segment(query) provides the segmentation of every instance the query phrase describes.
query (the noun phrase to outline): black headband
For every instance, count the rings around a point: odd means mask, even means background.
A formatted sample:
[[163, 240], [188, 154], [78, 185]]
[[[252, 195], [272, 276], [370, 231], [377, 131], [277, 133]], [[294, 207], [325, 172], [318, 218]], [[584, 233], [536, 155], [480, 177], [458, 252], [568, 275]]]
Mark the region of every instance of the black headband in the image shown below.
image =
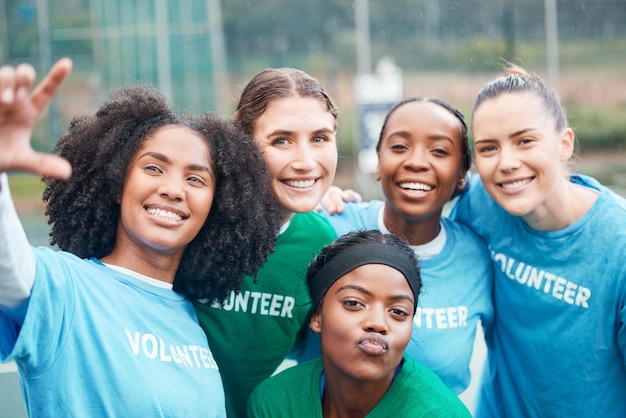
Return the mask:
[[414, 295], [414, 302], [416, 306], [420, 287], [420, 279], [419, 268], [407, 254], [397, 248], [386, 244], [375, 242], [367, 242], [350, 247], [337, 254], [317, 272], [310, 282], [310, 290], [312, 302], [312, 315], [316, 312], [322, 299], [330, 287], [340, 278], [358, 267], [369, 264], [382, 264], [396, 269], [404, 275]]

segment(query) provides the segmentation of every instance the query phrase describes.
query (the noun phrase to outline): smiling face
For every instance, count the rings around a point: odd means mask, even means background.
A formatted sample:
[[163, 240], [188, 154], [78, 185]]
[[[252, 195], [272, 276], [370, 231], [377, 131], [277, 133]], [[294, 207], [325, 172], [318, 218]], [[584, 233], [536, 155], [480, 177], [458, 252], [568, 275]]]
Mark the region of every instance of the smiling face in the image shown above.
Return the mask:
[[145, 254], [180, 258], [187, 245], [196, 236], [208, 217], [215, 192], [215, 177], [211, 167], [210, 152], [207, 142], [196, 132], [182, 126], [166, 126], [156, 131], [133, 156], [129, 164], [121, 197], [119, 201], [121, 208], [117, 237], [116, 248], [122, 248], [121, 253]]
[[309, 97], [288, 97], [272, 101], [254, 124], [253, 136], [259, 145], [269, 166], [272, 178], [271, 187], [277, 200], [284, 210], [287, 219], [294, 213], [308, 212], [315, 208], [332, 183], [337, 165], [336, 124], [334, 116], [329, 112], [325, 103], [318, 99]]
[[561, 205], [562, 199], [560, 195], [567, 183], [565, 173], [561, 163], [568, 160], [572, 154], [574, 145], [574, 134], [568, 127], [561, 132], [556, 130], [554, 119], [546, 112], [539, 98], [531, 92], [503, 94], [493, 99], [485, 100], [474, 112], [472, 126], [475, 143], [475, 162], [483, 184], [490, 195], [509, 213], [527, 218], [537, 218], [546, 213], [557, 213], [562, 209]]
[[387, 217], [401, 217], [415, 221], [431, 218], [438, 222], [443, 207], [457, 189], [461, 187], [464, 174], [462, 166], [463, 142], [460, 122], [455, 116], [438, 104], [424, 101], [407, 102], [398, 108], [390, 115], [381, 139], [377, 172], [387, 202], [394, 210], [385, 212], [385, 221], [389, 222]]
[[390, 384], [411, 336], [414, 305], [413, 293], [405, 277], [397, 269], [381, 264], [368, 264], [357, 268], [340, 278], [329, 288], [317, 313], [312, 317], [310, 325], [313, 331], [321, 333], [321, 346], [324, 369], [330, 378], [348, 379], [359, 382], [372, 382], [383, 381]]

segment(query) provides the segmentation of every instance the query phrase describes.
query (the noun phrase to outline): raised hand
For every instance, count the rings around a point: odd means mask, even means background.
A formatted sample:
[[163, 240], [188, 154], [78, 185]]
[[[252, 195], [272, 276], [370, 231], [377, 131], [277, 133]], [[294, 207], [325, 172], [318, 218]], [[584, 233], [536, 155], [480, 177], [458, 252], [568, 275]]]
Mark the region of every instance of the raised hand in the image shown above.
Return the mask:
[[70, 59], [64, 58], [55, 63], [48, 73], [34, 89], [32, 89], [35, 78], [35, 70], [28, 64], [22, 64], [16, 67], [6, 66], [0, 67], [0, 172], [15, 170], [26, 170], [39, 175], [60, 178], [68, 178], [71, 174], [71, 166], [67, 161], [57, 156], [34, 151], [31, 146], [31, 137], [34, 126], [49, 103], [63, 81], [71, 71], [72, 63]]

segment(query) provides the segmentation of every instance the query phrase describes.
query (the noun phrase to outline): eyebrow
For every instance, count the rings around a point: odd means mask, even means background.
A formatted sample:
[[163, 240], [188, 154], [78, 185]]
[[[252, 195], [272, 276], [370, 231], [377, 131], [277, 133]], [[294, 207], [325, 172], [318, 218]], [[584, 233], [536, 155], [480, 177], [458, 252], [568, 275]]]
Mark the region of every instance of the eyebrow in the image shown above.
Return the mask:
[[[165, 155], [157, 152], [149, 151], [139, 155], [139, 159], [143, 158], [147, 156], [152, 157], [161, 161], [165, 163], [171, 163], [171, 160]], [[209, 173], [207, 174], [212, 174], [211, 169], [207, 166], [201, 164], [197, 164], [193, 163], [186, 166], [186, 168], [195, 171], [201, 171]]]
[[[525, 133], [538, 130], [537, 128], [531, 128], [524, 128], [512, 133], [508, 135], [507, 139], [512, 139], [518, 136], [525, 134]], [[475, 139], [474, 143], [489, 142], [497, 141], [498, 140], [494, 138], [484, 138], [482, 139]]]
[[[431, 134], [426, 137], [426, 139], [434, 141], [442, 140], [446, 140], [452, 143], [454, 143], [453, 139], [446, 135]], [[393, 131], [387, 136], [387, 140], [393, 136], [400, 136], [404, 138], [410, 137], [414, 135], [409, 131], [401, 130], [403, 131]]]
[[531, 127], [529, 128], [525, 128], [512, 133], [512, 134], [509, 135], [509, 139], [510, 139], [528, 132], [539, 130], [536, 128]]
[[[281, 130], [279, 129], [274, 131], [273, 131], [268, 134], [267, 137], [270, 137], [284, 135], [290, 135], [294, 134], [294, 131], [285, 130]], [[312, 134], [332, 133], [335, 132], [335, 129], [322, 128], [312, 132]]]
[[[373, 292], [372, 292], [367, 289], [357, 285], [348, 284], [341, 287], [337, 290], [337, 294], [345, 290], [355, 290], [369, 296], [373, 296]], [[393, 295], [388, 299], [395, 300], [406, 300], [413, 304], [414, 303], [413, 298], [406, 294], [400, 294], [398, 295]]]

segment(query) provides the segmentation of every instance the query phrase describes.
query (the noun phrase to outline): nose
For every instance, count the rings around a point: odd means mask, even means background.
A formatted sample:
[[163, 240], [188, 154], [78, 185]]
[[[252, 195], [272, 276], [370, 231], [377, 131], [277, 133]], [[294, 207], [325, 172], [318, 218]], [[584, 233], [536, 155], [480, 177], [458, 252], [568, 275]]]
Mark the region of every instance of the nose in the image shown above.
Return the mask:
[[385, 308], [381, 306], [374, 306], [370, 305], [366, 311], [366, 315], [363, 321], [363, 329], [368, 332], [374, 332], [379, 333], [385, 335], [388, 331], [387, 317]]
[[159, 195], [169, 200], [182, 201], [184, 198], [185, 193], [184, 190], [184, 178], [182, 181], [178, 176], [172, 175], [165, 175], [160, 177], [161, 183], [158, 190]]
[[428, 168], [428, 161], [426, 152], [422, 147], [414, 146], [410, 150], [405, 156], [404, 165], [407, 169], [414, 171], [420, 171]]
[[294, 160], [293, 158], [292, 166], [295, 170], [304, 171], [312, 171], [315, 167], [315, 151], [312, 146], [308, 141], [299, 141], [295, 151]]
[[499, 169], [503, 172], [508, 173], [513, 171], [520, 167], [521, 164], [516, 152], [513, 148], [503, 147], [500, 152], [499, 165]]

